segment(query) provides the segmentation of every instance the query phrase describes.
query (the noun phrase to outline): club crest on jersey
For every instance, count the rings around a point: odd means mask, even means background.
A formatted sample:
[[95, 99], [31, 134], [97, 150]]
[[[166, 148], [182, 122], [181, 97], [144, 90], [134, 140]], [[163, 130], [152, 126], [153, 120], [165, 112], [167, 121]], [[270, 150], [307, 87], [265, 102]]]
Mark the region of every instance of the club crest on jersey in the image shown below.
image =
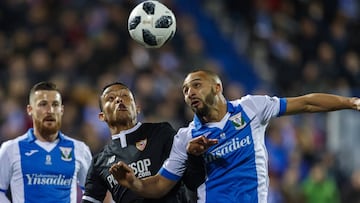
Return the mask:
[[136, 143], [136, 148], [141, 151], [143, 151], [145, 148], [147, 143], [147, 139], [143, 139], [145, 140], [141, 140], [137, 142]]
[[238, 130], [239, 130], [245, 127], [246, 125], [245, 119], [242, 116], [241, 112], [237, 114], [229, 118], [229, 119], [232, 123], [237, 131]]
[[71, 161], [72, 159], [71, 153], [72, 149], [73, 148], [67, 147], [59, 147], [61, 152], [61, 159], [65, 161]]

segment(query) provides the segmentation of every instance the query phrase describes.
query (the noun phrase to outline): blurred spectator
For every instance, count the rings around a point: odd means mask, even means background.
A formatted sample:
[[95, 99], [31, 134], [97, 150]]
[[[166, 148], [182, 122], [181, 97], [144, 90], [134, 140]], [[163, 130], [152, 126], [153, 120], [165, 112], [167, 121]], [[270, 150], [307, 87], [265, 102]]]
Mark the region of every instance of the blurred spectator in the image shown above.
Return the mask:
[[309, 176], [303, 183], [302, 188], [305, 198], [305, 202], [310, 203], [339, 203], [340, 201], [339, 190], [337, 187], [336, 183], [332, 178], [328, 176], [327, 172], [327, 168], [322, 165], [318, 163], [311, 168]]

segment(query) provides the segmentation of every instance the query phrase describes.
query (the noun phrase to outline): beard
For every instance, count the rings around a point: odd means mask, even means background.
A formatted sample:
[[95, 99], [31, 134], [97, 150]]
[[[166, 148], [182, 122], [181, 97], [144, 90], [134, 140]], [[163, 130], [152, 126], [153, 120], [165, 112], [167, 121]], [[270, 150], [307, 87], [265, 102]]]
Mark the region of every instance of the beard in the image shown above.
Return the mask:
[[107, 118], [107, 122], [109, 126], [114, 126], [112, 127], [119, 126], [128, 126], [132, 124], [134, 119], [136, 119], [137, 118], [132, 115], [128, 113], [130, 112], [115, 112], [119, 114], [120, 115], [114, 115], [110, 117]]
[[55, 125], [53, 125], [49, 126], [44, 124], [43, 121], [37, 120], [36, 119], [34, 124], [38, 130], [41, 135], [45, 137], [48, 136], [52, 135], [56, 133], [60, 130], [61, 122], [62, 121], [56, 121]]
[[208, 117], [206, 116], [210, 115], [211, 110], [211, 106], [213, 106], [215, 102], [215, 93], [212, 89], [211, 92], [205, 96], [205, 100], [202, 101], [203, 105], [202, 107], [198, 108], [193, 108], [194, 113], [199, 117]]

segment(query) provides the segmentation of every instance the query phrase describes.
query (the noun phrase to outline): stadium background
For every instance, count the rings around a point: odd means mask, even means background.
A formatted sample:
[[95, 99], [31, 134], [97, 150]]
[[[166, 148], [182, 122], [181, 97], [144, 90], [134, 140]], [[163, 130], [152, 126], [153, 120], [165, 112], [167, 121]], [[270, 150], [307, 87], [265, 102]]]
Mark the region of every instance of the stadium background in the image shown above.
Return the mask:
[[[359, 56], [360, 42], [360, 3], [355, 0], [246, 0], [239, 1], [225, 0], [162, 0], [166, 5], [173, 10], [177, 18], [177, 31], [175, 37], [163, 48], [154, 50], [141, 48], [131, 40], [127, 32], [127, 18], [130, 11], [139, 1], [121, 0], [26, 0], [1, 0], [0, 8], [0, 143], [24, 133], [31, 123], [25, 112], [29, 88], [35, 83], [44, 80], [54, 81], [62, 90], [65, 107], [62, 129], [66, 134], [85, 141], [91, 148], [93, 153], [97, 153], [110, 137], [106, 125], [98, 120], [98, 95], [102, 87], [109, 82], [120, 81], [130, 86], [142, 108], [141, 121], [168, 121], [176, 128], [186, 125], [192, 117], [190, 110], [184, 105], [181, 89], [182, 81], [186, 73], [194, 68], [209, 67], [222, 76], [227, 97], [231, 99], [247, 94], [266, 94], [280, 96], [294, 96], [312, 92], [325, 92], [351, 96], [360, 96], [360, 60]], [[359, 112], [342, 111], [337, 113], [311, 114], [278, 118], [269, 125], [266, 139], [269, 155], [270, 186], [269, 203], [324, 202], [360, 202], [360, 137]]]

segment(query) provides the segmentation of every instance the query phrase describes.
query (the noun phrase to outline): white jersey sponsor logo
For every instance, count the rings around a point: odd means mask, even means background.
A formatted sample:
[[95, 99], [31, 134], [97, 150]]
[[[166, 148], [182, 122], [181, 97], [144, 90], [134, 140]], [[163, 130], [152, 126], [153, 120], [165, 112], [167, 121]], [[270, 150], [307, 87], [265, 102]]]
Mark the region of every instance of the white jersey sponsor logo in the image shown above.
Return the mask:
[[205, 157], [205, 161], [208, 163], [214, 161], [223, 157], [228, 154], [233, 152], [243, 147], [247, 146], [251, 144], [250, 136], [249, 135], [242, 139], [241, 139], [237, 137], [232, 139], [220, 146], [214, 149], [208, 153]]
[[29, 185], [53, 185], [70, 186], [72, 181], [72, 178], [65, 178], [65, 176], [60, 174], [61, 175], [56, 175], [38, 174], [26, 174], [25, 176], [27, 181], [26, 184]]

